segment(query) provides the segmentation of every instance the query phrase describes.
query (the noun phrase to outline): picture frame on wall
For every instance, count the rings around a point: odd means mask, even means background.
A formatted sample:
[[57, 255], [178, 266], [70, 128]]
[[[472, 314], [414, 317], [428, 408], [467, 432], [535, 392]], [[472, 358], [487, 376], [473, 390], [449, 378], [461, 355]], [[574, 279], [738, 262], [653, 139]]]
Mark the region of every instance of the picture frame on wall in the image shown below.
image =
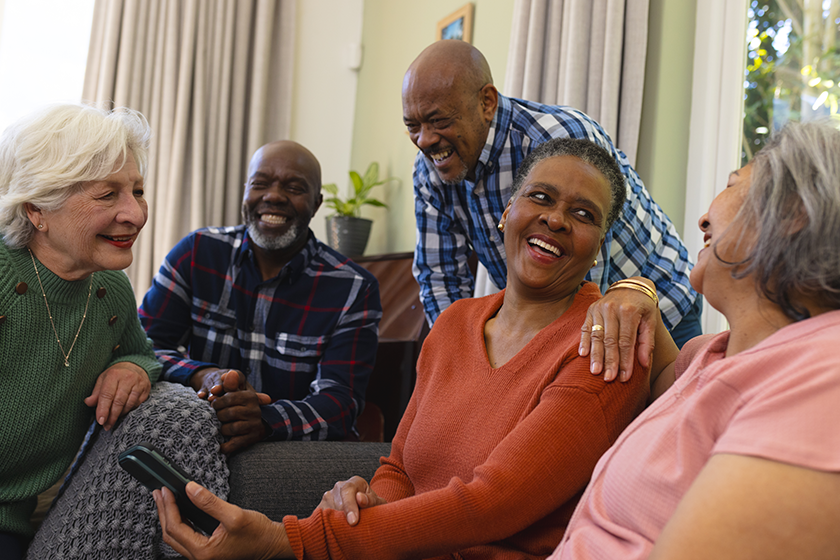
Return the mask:
[[440, 20], [437, 24], [436, 40], [447, 39], [458, 39], [470, 43], [472, 39], [472, 35], [474, 3], [467, 3], [459, 9]]

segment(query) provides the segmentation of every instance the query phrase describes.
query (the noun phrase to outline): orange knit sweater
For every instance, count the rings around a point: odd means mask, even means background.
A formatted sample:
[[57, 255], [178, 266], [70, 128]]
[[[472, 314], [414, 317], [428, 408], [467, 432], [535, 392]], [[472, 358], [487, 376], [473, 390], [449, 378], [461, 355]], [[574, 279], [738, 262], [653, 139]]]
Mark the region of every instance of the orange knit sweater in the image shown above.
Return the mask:
[[484, 343], [483, 327], [502, 305], [504, 292], [483, 298], [458, 300], [441, 315], [424, 344], [418, 363], [417, 385], [392, 445], [391, 455], [384, 459], [371, 483], [375, 492], [390, 503], [361, 511], [359, 525], [350, 528], [341, 512], [317, 509], [309, 519], [285, 518], [284, 523], [297, 558], [366, 558], [370, 559], [452, 557], [467, 559], [518, 559], [545, 558], [554, 550], [599, 457], [644, 405], [648, 395], [648, 380], [639, 367], [629, 383], [607, 383], [589, 373], [589, 360], [577, 357], [580, 329], [587, 308], [599, 295], [596, 286], [585, 282], [568, 311], [541, 332], [501, 368], [490, 367]]

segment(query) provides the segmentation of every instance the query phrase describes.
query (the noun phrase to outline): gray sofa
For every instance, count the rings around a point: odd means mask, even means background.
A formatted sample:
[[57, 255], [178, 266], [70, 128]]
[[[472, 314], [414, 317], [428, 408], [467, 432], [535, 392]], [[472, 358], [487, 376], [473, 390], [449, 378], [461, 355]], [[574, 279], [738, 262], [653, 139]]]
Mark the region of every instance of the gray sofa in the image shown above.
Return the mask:
[[324, 492], [332, 488], [336, 481], [345, 480], [357, 474], [369, 481], [379, 465], [379, 458], [390, 453], [390, 443], [342, 442], [267, 442], [258, 444], [247, 450], [229, 458], [230, 486], [229, 501], [242, 507], [259, 511], [276, 521], [281, 521], [286, 514], [307, 518], [319, 503]]

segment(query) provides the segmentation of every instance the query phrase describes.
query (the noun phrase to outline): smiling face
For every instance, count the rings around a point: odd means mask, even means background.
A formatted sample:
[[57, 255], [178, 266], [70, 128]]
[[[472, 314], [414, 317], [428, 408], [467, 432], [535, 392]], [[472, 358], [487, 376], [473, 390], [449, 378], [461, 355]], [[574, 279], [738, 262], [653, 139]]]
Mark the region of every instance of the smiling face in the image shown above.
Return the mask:
[[583, 280], [597, 255], [605, 236], [605, 222], [610, 209], [611, 193], [607, 179], [593, 166], [573, 156], [564, 155], [548, 158], [538, 163], [526, 177], [520, 190], [514, 195], [503, 215], [505, 248], [508, 268], [508, 286], [537, 290], [547, 295], [564, 297], [574, 292]]
[[133, 259], [131, 249], [148, 216], [147, 204], [144, 198], [143, 178], [139, 172], [133, 156], [129, 152], [124, 166], [117, 165], [114, 172], [103, 180], [83, 182], [58, 211], [39, 210], [33, 206], [27, 206], [28, 216], [35, 226], [41, 225], [29, 246], [45, 266], [64, 279], [73, 280], [85, 277], [93, 272], [101, 270], [120, 270], [130, 265]]
[[[731, 174], [726, 188], [712, 202], [707, 213], [700, 218], [699, 227], [704, 233], [704, 247], [698, 255], [697, 262], [690, 274], [690, 281], [693, 288], [698, 292], [705, 295], [713, 306], [720, 310], [716, 299], [730, 290], [736, 281], [732, 276], [732, 266], [725, 262], [738, 262], [745, 257], [749, 242], [743, 242], [743, 233], [737, 226], [731, 229], [724, 235], [742, 206], [749, 190], [752, 164], [747, 165]], [[749, 286], [754, 283], [750, 279]]]
[[320, 166], [312, 154], [296, 143], [283, 141], [265, 145], [254, 154], [249, 167], [249, 176], [244, 194], [242, 212], [251, 239], [260, 249], [291, 255], [297, 253], [305, 244], [308, 237], [308, 227], [312, 217], [320, 206], [322, 199], [320, 191]]
[[495, 114], [498, 100], [496, 89], [489, 83], [472, 89], [457, 72], [439, 68], [432, 70], [421, 67], [409, 69], [403, 83], [403, 120], [412, 141], [432, 162], [441, 180], [447, 184], [456, 184], [468, 178], [473, 180], [475, 169], [488, 135], [490, 124]]

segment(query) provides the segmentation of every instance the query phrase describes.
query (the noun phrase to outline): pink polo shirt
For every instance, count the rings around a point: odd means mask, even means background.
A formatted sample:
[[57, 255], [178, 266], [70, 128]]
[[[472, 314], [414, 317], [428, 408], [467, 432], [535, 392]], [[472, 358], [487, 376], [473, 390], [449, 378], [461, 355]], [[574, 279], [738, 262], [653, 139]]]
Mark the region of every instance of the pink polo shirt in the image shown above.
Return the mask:
[[690, 341], [682, 353], [676, 368], [682, 370], [683, 354], [695, 355], [676, 383], [629, 426], [599, 462], [560, 545], [550, 559], [647, 559], [659, 534], [699, 472], [714, 453], [725, 453], [754, 456], [824, 471], [840, 471], [840, 311], [834, 311], [784, 327], [754, 347], [729, 358], [724, 358], [729, 332]]

